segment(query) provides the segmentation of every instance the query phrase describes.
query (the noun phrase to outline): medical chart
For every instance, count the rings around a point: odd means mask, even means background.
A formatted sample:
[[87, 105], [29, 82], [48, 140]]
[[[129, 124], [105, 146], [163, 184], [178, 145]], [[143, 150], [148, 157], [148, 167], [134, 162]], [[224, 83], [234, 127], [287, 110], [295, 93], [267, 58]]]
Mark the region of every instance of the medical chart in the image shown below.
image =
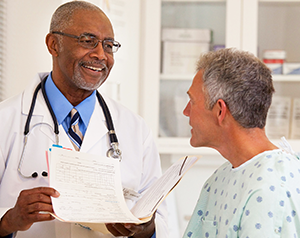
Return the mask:
[[193, 156], [187, 156], [179, 160], [170, 167], [153, 185], [149, 187], [137, 202], [131, 211], [128, 208], [124, 199], [120, 173], [120, 164], [119, 160], [68, 150], [56, 146], [51, 148], [51, 152], [48, 153], [48, 161], [50, 186], [56, 189], [60, 193], [60, 197], [56, 198], [52, 198], [53, 209], [55, 214], [51, 214], [63, 222], [68, 222], [79, 223], [95, 230], [101, 230], [106, 227], [102, 223], [133, 223], [137, 224], [149, 221], [160, 204], [177, 184], [186, 172], [190, 168], [196, 163], [199, 157]]

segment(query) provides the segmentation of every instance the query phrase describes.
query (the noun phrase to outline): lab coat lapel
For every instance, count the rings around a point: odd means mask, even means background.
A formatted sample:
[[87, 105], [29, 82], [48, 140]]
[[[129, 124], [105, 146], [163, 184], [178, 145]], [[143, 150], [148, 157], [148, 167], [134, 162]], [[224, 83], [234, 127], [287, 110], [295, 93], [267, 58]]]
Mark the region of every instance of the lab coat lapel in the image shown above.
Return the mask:
[[[92, 115], [86, 132], [84, 136], [80, 150], [82, 152], [89, 152], [89, 150], [97, 144], [102, 143], [103, 140], [107, 142], [107, 149], [110, 148], [110, 143], [108, 135], [108, 131], [104, 114], [103, 113], [102, 109], [98, 101], [99, 100], [96, 100], [95, 107], [94, 111]], [[110, 104], [108, 99], [104, 99], [107, 104], [109, 111], [110, 111], [113, 122], [114, 123], [117, 117], [117, 114], [113, 106]]]
[[[53, 120], [43, 97], [41, 90], [39, 90], [36, 101], [34, 109], [32, 118], [30, 124], [30, 128], [39, 123], [44, 123], [48, 125], [49, 126], [45, 126], [41, 127], [41, 131], [46, 135], [55, 143], [54, 127]], [[22, 114], [26, 116], [27, 117], [29, 112], [32, 100], [33, 94], [37, 86], [41, 81], [44, 77], [48, 75], [48, 73], [43, 73], [36, 75], [36, 76], [33, 81], [33, 83], [29, 85], [26, 89], [23, 94], [22, 107]]]
[[59, 145], [60, 145], [66, 148], [74, 150], [74, 147], [68, 135], [65, 131], [62, 125], [60, 125], [59, 128]]
[[90, 121], [88, 127], [84, 136], [80, 150], [82, 152], [87, 152], [98, 143], [102, 140], [105, 139], [104, 136], [107, 137], [107, 134], [108, 130], [106, 124], [105, 118], [102, 110], [97, 100], [96, 99], [95, 107], [94, 111], [90, 119]]

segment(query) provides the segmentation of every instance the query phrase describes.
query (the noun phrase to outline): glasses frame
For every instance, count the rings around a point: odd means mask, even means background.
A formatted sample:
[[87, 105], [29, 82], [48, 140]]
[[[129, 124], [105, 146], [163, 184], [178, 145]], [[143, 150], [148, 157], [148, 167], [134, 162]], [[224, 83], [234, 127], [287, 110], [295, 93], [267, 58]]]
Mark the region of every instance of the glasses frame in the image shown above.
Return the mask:
[[[65, 36], [73, 38], [78, 39], [78, 44], [82, 46], [83, 48], [92, 49], [96, 48], [100, 42], [102, 45], [103, 50], [108, 53], [116, 53], [121, 46], [121, 44], [120, 43], [116, 41], [111, 39], [107, 39], [101, 40], [97, 39], [95, 36], [83, 33], [84, 34], [79, 35], [79, 36], [66, 33], [57, 31], [53, 31], [50, 33], [54, 34], [58, 34], [64, 36]], [[82, 44], [81, 45], [80, 38], [85, 36], [89, 36], [95, 39], [96, 41], [95, 45], [92, 47], [88, 47]], [[106, 50], [108, 49], [105, 47], [104, 46], [105, 42], [111, 42], [113, 45], [114, 46], [111, 51], [111, 52]]]

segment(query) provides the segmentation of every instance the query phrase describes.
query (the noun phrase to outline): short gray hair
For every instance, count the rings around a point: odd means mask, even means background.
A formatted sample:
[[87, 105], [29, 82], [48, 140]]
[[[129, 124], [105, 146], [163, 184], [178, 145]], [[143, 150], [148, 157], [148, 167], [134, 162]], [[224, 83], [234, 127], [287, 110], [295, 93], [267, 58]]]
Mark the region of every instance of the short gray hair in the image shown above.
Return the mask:
[[219, 98], [222, 99], [226, 104], [234, 119], [244, 128], [265, 128], [267, 114], [272, 101], [272, 96], [275, 91], [273, 85], [271, 71], [265, 64], [252, 54], [248, 52], [238, 50], [233, 48], [223, 49], [213, 52], [209, 52], [201, 56], [197, 64], [197, 71], [203, 70], [203, 90], [205, 94], [207, 109], [211, 110]]
[[58, 7], [54, 13], [51, 20], [50, 28], [50, 32], [55, 31], [62, 31], [71, 25], [72, 25], [73, 21], [73, 15], [77, 10], [81, 10], [98, 11], [104, 14], [102, 10], [100, 8], [93, 4], [88, 2], [82, 1], [72, 1], [64, 4]]

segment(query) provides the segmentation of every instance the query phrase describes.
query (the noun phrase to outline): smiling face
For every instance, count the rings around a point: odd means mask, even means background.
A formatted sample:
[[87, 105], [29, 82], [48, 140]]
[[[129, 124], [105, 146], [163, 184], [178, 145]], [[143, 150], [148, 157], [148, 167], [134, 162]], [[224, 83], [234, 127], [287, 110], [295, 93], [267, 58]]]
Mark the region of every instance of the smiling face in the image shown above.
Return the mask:
[[[71, 94], [79, 91], [86, 92], [87, 96], [94, 90], [98, 88], [107, 78], [114, 63], [113, 53], [108, 53], [104, 51], [101, 42], [93, 49], [87, 49], [78, 44], [78, 39], [54, 34], [49, 34], [54, 40], [56, 48], [57, 49], [54, 54], [49, 50], [53, 57], [53, 70], [52, 74], [53, 80], [56, 85], [66, 97], [66, 94]], [[100, 11], [78, 10], [74, 13], [72, 20], [72, 24], [63, 30], [63, 33], [71, 34], [78, 36], [82, 34], [87, 34], [95, 36], [99, 40], [110, 39], [114, 39], [114, 33], [109, 19]], [[58, 37], [62, 37], [61, 41]]]
[[183, 112], [185, 116], [189, 117], [189, 121], [191, 128], [192, 126], [190, 144], [194, 147], [202, 147], [200, 146], [214, 147], [215, 140], [217, 127], [216, 128], [217, 123], [217, 119], [214, 115], [216, 114], [214, 108], [212, 110], [208, 110], [205, 105], [206, 103], [204, 94], [203, 89], [203, 81], [202, 77], [203, 73], [201, 69], [196, 75], [193, 80], [192, 84], [188, 91], [188, 94], [190, 99], [186, 107]]

